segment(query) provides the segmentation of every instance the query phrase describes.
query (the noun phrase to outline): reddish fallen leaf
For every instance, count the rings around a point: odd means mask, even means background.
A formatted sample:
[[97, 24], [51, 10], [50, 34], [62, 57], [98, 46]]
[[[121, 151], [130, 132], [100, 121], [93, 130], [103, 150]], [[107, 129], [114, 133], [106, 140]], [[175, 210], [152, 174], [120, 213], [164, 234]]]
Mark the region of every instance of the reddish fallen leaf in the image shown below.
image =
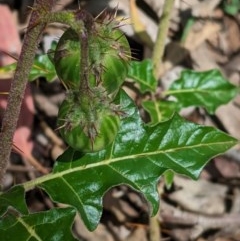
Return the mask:
[[[19, 154], [24, 156], [28, 159], [31, 155], [33, 147], [33, 143], [31, 139], [31, 133], [33, 121], [34, 113], [34, 106], [30, 88], [28, 86], [25, 92], [25, 96], [22, 104], [21, 111], [18, 121], [18, 125], [14, 135], [13, 141], [15, 148], [14, 148]], [[21, 48], [21, 43], [17, 29], [17, 27], [12, 14], [9, 8], [5, 5], [0, 5], [0, 50], [14, 55], [19, 55]], [[9, 92], [10, 87], [11, 83], [11, 79], [0, 79], [0, 92]], [[15, 61], [13, 58], [1, 52], [0, 53], [0, 67], [11, 63]], [[0, 98], [0, 107], [1, 111], [6, 108], [7, 104], [7, 94], [2, 95], [1, 93]]]

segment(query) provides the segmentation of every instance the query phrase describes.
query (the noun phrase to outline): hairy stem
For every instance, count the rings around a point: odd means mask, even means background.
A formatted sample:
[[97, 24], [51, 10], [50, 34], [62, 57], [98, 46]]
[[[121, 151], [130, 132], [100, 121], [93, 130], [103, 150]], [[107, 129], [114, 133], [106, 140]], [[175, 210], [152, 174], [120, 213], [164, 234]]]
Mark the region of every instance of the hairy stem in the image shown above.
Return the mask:
[[78, 16], [81, 14], [79, 14], [81, 10], [76, 11], [72, 10], [65, 10], [67, 11], [56, 12], [52, 12], [48, 13], [44, 16], [41, 16], [41, 17], [40, 21], [43, 23], [51, 23], [55, 22], [62, 23], [67, 25], [71, 28], [78, 33], [84, 28], [82, 19]]
[[16, 69], [13, 81], [11, 87], [8, 99], [8, 103], [2, 122], [0, 137], [0, 181], [2, 182], [6, 169], [9, 159], [12, 147], [12, 141], [21, 107], [21, 104], [23, 99], [26, 86], [28, 80], [28, 76], [34, 59], [35, 54], [42, 32], [45, 27], [46, 23], [41, 23], [39, 20], [41, 16], [46, 14], [46, 12], [50, 12], [57, 0], [36, 0], [33, 7], [28, 29], [24, 38], [23, 43], [22, 49]]
[[69, 25], [70, 28], [76, 32], [79, 37], [79, 40], [81, 52], [80, 62], [81, 60], [80, 67], [80, 80], [81, 78], [79, 89], [80, 93], [85, 93], [88, 88], [88, 78], [89, 80], [88, 73], [89, 69], [88, 56], [89, 47], [88, 44], [89, 36], [91, 33], [93, 26], [93, 18], [87, 11], [83, 10], [79, 10], [75, 11], [65, 11], [50, 13], [47, 14], [41, 18], [41, 21], [47, 23], [54, 22], [58, 22], [63, 23]]
[[159, 78], [159, 76], [161, 73], [162, 64], [162, 60], [164, 52], [165, 46], [165, 42], [167, 34], [169, 27], [170, 22], [171, 12], [172, 9], [174, 4], [174, 0], [169, 0], [165, 1], [163, 12], [161, 19], [161, 20], [159, 23], [158, 30], [157, 39], [154, 46], [153, 52], [153, 56], [152, 58], [153, 62], [154, 74], [156, 78]]
[[82, 93], [87, 93], [88, 91], [89, 70], [89, 66], [88, 60], [89, 56], [88, 51], [89, 46], [88, 45], [88, 32], [86, 31], [81, 31], [83, 32], [79, 34], [80, 44], [81, 53], [80, 62], [80, 79], [79, 92]]
[[84, 24], [84, 28], [83, 30], [78, 32], [81, 52], [80, 61], [80, 84], [79, 89], [80, 93], [87, 93], [89, 88], [89, 39], [90, 35], [93, 28], [93, 19], [91, 15], [87, 12], [83, 10], [76, 15], [76, 19], [80, 19], [82, 20]]

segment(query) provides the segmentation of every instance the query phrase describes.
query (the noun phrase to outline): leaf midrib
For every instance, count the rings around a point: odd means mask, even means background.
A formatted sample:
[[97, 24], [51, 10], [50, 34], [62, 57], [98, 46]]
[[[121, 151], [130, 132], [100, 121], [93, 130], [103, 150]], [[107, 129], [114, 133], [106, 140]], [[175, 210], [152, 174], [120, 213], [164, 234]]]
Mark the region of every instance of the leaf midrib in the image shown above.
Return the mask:
[[214, 91], [221, 91], [223, 90], [213, 89], [205, 89], [207, 90], [195, 88], [190, 88], [192, 89], [187, 89], [173, 90], [169, 90], [164, 92], [165, 95], [177, 94], [192, 93], [192, 92], [197, 93], [195, 92], [200, 93], [208, 93]]
[[153, 86], [151, 85], [152, 84], [145, 81], [137, 76], [136, 76], [129, 74], [128, 73], [129, 78], [134, 79], [136, 80], [144, 86], [145, 86], [152, 90], [153, 88]]
[[229, 145], [233, 145], [236, 143], [233, 139], [232, 141], [222, 142], [212, 143], [200, 144], [189, 146], [178, 147], [166, 150], [159, 150], [152, 152], [148, 152], [136, 154], [113, 158], [105, 159], [96, 163], [93, 163], [82, 166], [74, 167], [73, 168], [62, 171], [55, 173], [51, 173], [47, 175], [38, 178], [32, 181], [27, 182], [23, 184], [24, 187], [26, 191], [31, 189], [36, 186], [40, 185], [40, 184], [53, 179], [59, 178], [65, 175], [78, 171], [94, 168], [105, 165], [107, 165], [121, 161], [132, 159], [136, 159], [145, 156], [151, 157], [152, 156], [166, 153], [175, 152], [179, 150], [190, 149], [207, 146], [208, 148], [211, 144], [211, 148], [213, 146], [224, 145], [228, 144]]
[[28, 225], [20, 216], [18, 219], [17, 217], [18, 222], [22, 224], [27, 231], [31, 236], [32, 238], [33, 236], [36, 240], [40, 241], [43, 241], [41, 237], [38, 236], [38, 235], [32, 227], [33, 226]]

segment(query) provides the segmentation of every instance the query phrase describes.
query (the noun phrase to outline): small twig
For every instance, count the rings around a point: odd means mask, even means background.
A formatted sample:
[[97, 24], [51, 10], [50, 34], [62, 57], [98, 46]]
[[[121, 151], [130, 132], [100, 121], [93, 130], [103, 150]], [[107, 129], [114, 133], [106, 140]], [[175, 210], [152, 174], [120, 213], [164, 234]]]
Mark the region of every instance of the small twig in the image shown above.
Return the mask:
[[[31, 181], [32, 180], [36, 178], [36, 174], [33, 170], [29, 170], [29, 172], [27, 172], [28, 177]], [[24, 166], [29, 167], [31, 167], [31, 165], [25, 157], [22, 157], [22, 160], [24, 164]]]
[[34, 171], [32, 172], [37, 172], [39, 171], [33, 168], [34, 167], [29, 166], [17, 165], [11, 164], [7, 167], [7, 171], [14, 172], [27, 172]]
[[62, 139], [56, 135], [56, 134], [48, 125], [45, 121], [41, 120], [40, 121], [40, 125], [43, 130], [44, 134], [56, 145], [60, 146], [64, 146], [64, 143]]
[[28, 155], [24, 158], [26, 158], [26, 161], [40, 172], [44, 174], [50, 173], [49, 172], [49, 170], [40, 164], [38, 160], [32, 155], [30, 155], [32, 154]]
[[239, 213], [234, 213], [226, 214], [215, 216], [205, 215], [193, 213], [186, 211], [181, 210], [172, 206], [168, 204], [162, 200], [161, 205], [161, 215], [160, 217], [162, 222], [170, 224], [190, 226], [195, 227], [191, 235], [191, 238], [195, 239], [202, 233], [210, 229], [218, 229], [223, 228], [229, 226], [237, 225], [238, 227], [240, 224], [240, 217]]
[[169, 28], [171, 13], [174, 4], [174, 0], [167, 0], [169, 1], [165, 1], [163, 12], [161, 19], [159, 23], [158, 30], [157, 38], [153, 49], [153, 58], [152, 56], [153, 64], [154, 74], [157, 79], [158, 79], [161, 72], [162, 64], [162, 60], [164, 52], [165, 46], [165, 42], [167, 34]]

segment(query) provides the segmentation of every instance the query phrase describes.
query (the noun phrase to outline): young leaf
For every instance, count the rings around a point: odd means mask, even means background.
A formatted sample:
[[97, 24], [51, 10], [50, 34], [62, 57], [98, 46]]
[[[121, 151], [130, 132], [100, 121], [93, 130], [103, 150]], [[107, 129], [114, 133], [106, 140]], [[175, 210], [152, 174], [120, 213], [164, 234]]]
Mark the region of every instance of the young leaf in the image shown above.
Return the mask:
[[28, 210], [26, 205], [24, 195], [25, 197], [25, 192], [23, 187], [21, 186], [15, 186], [8, 191], [0, 195], [0, 216], [1, 216], [8, 210], [9, 206], [14, 207], [14, 209], [23, 214], [28, 214]]
[[180, 110], [180, 106], [178, 102], [168, 101], [162, 101], [164, 100], [157, 101], [147, 100], [149, 101], [144, 101], [142, 104], [143, 108], [148, 112], [151, 118], [150, 126], [155, 124], [166, 120], [170, 118], [174, 113], [174, 112], [178, 112]]
[[35, 184], [43, 188], [50, 195], [53, 200], [71, 205], [77, 208], [87, 228], [91, 230], [95, 229], [100, 219], [102, 211], [102, 199], [105, 192], [110, 188], [116, 185], [122, 184], [126, 184], [138, 191], [142, 192], [152, 207], [152, 213], [156, 215], [159, 205], [159, 198], [157, 190], [157, 183], [159, 178], [166, 170], [171, 169], [178, 173], [185, 175], [194, 179], [198, 178], [201, 171], [210, 158], [225, 151], [236, 144], [236, 140], [224, 133], [211, 127], [207, 127], [188, 122], [176, 114], [170, 120], [158, 124], [152, 127], [144, 124], [140, 118], [138, 112], [131, 99], [122, 91], [121, 91], [116, 100], [116, 104], [119, 104], [126, 116], [122, 118], [122, 124], [114, 143], [103, 150], [98, 152], [85, 154], [77, 152], [70, 148], [67, 149], [64, 154], [59, 157], [54, 169], [54, 173], [46, 176], [40, 180], [35, 180]]
[[141, 93], [146, 93], [144, 92], [150, 91], [155, 92], [156, 90], [157, 85], [157, 81], [154, 76], [153, 73], [153, 68], [152, 61], [148, 59], [145, 60], [140, 62], [136, 61], [132, 61], [130, 65], [130, 67], [128, 71], [128, 77], [134, 80], [139, 84]]
[[[48, 57], [49, 56], [42, 54], [44, 55], [39, 55], [35, 57], [33, 65], [29, 75], [29, 81], [33, 81], [40, 77], [45, 77], [48, 82], [50, 82], [57, 78], [57, 77], [54, 65], [52, 63]], [[12, 63], [14, 64], [7, 65], [0, 68], [0, 73], [3, 74], [10, 76], [15, 71], [16, 67], [16, 63]]]
[[10, 213], [7, 214], [4, 219], [0, 220], [0, 240], [9, 241], [29, 240], [44, 241], [77, 241], [72, 235], [70, 231], [69, 227], [71, 227], [76, 213], [75, 209], [71, 208], [58, 208], [56, 209], [52, 209], [49, 211], [41, 212], [24, 216], [19, 216], [17, 217]]
[[0, 79], [7, 79], [12, 77], [16, 68], [16, 64], [14, 61], [14, 63], [3, 66], [0, 67]]
[[29, 79], [31, 81], [35, 80], [40, 77], [45, 77], [48, 82], [52, 82], [53, 80], [57, 78], [57, 76], [54, 65], [53, 64], [50, 60], [48, 56], [45, 54], [41, 55], [39, 55], [35, 57], [34, 63], [32, 68], [30, 72]]
[[194, 106], [202, 106], [206, 108], [209, 113], [213, 114], [220, 105], [225, 104], [235, 97], [238, 92], [238, 89], [223, 77], [219, 70], [213, 70], [202, 72], [197, 72], [190, 70], [186, 70], [182, 72], [181, 77], [172, 84], [169, 90], [164, 93], [166, 94], [175, 96], [180, 103], [181, 103], [183, 107]]
[[174, 179], [174, 172], [171, 170], [167, 170], [164, 174], [164, 179], [166, 188], [169, 189], [170, 189], [173, 183]]

